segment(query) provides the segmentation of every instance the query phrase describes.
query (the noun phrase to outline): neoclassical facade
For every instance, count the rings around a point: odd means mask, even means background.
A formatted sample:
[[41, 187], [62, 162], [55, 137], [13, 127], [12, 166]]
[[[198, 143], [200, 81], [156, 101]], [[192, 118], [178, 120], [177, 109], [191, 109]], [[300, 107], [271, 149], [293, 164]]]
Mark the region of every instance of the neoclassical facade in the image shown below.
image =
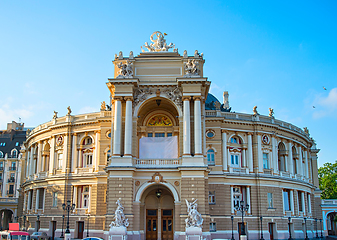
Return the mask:
[[272, 108], [269, 116], [260, 115], [255, 107], [253, 114], [231, 112], [228, 100], [228, 92], [224, 93], [223, 104], [208, 92], [211, 83], [204, 75], [203, 68], [204, 62], [203, 55], [197, 51], [190, 57], [185, 50], [181, 56], [173, 44], [168, 44], [160, 32], [151, 34], [151, 44], [145, 43], [140, 54], [135, 57], [131, 51], [127, 58], [121, 51], [114, 59], [115, 71], [113, 78], [108, 79], [107, 86], [111, 93], [112, 101], [110, 105], [103, 103], [99, 112], [72, 116], [69, 107], [67, 116], [59, 117], [55, 116], [51, 121], [40, 125], [30, 132], [25, 145], [25, 177], [22, 185], [23, 211], [21, 216], [25, 216], [27, 228], [34, 229], [38, 220], [40, 229], [52, 236], [60, 236], [62, 229], [62, 204], [69, 200], [76, 205], [70, 216], [71, 237], [80, 238], [86, 237], [89, 220], [89, 235], [107, 238], [110, 223], [113, 219], [117, 199], [123, 204], [125, 216], [129, 219], [128, 239], [185, 239], [186, 200], [191, 201], [197, 200], [198, 209], [203, 219], [203, 236], [208, 239], [231, 238], [233, 216], [233, 232], [236, 240], [241, 232], [241, 215], [234, 206], [241, 201], [250, 206], [243, 219], [249, 239], [259, 239], [262, 230], [265, 239], [288, 239], [290, 230], [293, 238], [304, 238], [306, 228], [309, 238], [315, 235], [315, 218], [321, 218], [320, 197], [317, 175], [317, 156], [318, 150], [307, 129], [303, 130], [291, 124], [274, 118]]

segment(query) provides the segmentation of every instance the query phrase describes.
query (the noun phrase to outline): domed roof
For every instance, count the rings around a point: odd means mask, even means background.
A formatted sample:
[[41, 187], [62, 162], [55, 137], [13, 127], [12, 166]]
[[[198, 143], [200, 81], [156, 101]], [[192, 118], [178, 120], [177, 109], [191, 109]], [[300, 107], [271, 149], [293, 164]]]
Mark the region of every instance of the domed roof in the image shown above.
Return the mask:
[[217, 101], [219, 103], [218, 105], [220, 106], [220, 110], [224, 112], [230, 112], [231, 108], [227, 109], [223, 108], [223, 104], [221, 104], [221, 103], [215, 96], [210, 93], [208, 93], [207, 98], [205, 104], [205, 110], [217, 110], [216, 106], [217, 104], [216, 105]]

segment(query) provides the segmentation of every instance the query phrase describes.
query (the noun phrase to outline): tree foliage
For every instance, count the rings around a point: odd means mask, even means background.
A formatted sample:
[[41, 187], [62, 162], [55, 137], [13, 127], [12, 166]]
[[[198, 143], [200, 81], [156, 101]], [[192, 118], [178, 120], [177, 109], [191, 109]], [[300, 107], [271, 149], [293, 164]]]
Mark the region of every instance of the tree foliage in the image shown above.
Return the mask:
[[321, 197], [324, 199], [337, 199], [337, 182], [336, 184], [337, 176], [337, 161], [334, 162], [336, 163], [326, 163], [321, 167], [318, 169], [319, 187], [322, 192]]

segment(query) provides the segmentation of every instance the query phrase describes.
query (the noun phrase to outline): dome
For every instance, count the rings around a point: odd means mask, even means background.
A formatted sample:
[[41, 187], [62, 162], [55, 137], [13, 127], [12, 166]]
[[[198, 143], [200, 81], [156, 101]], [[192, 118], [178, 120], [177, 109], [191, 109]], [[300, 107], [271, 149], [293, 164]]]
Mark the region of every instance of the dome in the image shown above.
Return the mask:
[[205, 104], [205, 110], [214, 110], [218, 109], [216, 107], [216, 103], [217, 101], [220, 105], [218, 106], [220, 106], [220, 110], [224, 112], [230, 112], [231, 108], [227, 109], [225, 109], [221, 103], [215, 96], [210, 93], [208, 93], [207, 98]]

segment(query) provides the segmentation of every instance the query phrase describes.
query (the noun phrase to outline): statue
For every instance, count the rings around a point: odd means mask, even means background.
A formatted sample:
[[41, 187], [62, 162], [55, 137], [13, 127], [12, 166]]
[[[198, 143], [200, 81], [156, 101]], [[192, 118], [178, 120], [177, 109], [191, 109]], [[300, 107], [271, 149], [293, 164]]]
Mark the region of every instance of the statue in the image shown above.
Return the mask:
[[117, 66], [120, 70], [118, 72], [119, 75], [115, 78], [133, 78], [133, 62], [132, 62], [129, 60], [127, 60], [126, 63], [121, 62], [117, 64]]
[[259, 113], [257, 111], [257, 106], [255, 106], [254, 105], [253, 110], [254, 115], [259, 115]]
[[130, 59], [134, 59], [133, 51], [130, 51], [129, 58]]
[[115, 209], [114, 219], [109, 226], [110, 228], [115, 227], [128, 227], [129, 225], [128, 219], [125, 216], [123, 212], [124, 208], [118, 199], [116, 203], [118, 205], [116, 211]]
[[188, 50], [184, 50], [183, 54], [183, 58], [188, 58], [187, 51]]
[[106, 110], [106, 104], [104, 100], [101, 104], [101, 109], [99, 110], [104, 111]]
[[202, 58], [203, 57], [203, 53], [199, 54], [198, 50], [195, 50], [194, 54], [194, 58]]
[[184, 64], [185, 66], [184, 65], [185, 70], [185, 74], [184, 77], [197, 77], [199, 76], [199, 72], [198, 68], [199, 64], [197, 60], [193, 59], [194, 60], [189, 60]]
[[187, 206], [188, 218], [185, 219], [186, 227], [186, 228], [191, 227], [202, 227], [203, 221], [203, 219], [201, 215], [197, 210], [197, 200], [196, 200], [192, 203], [190, 203], [185, 199]]
[[217, 109], [215, 110], [220, 110], [221, 107], [221, 103], [217, 101], [213, 103], [215, 108]]
[[[148, 44], [148, 42], [145, 42], [144, 46], [141, 46], [142, 52], [146, 51], [142, 48], [144, 47], [150, 52], [167, 52], [170, 48], [174, 48], [175, 46], [173, 43], [167, 44], [165, 39], [163, 38], [168, 34], [164, 33], [164, 35], [159, 31], [155, 31], [150, 37], [150, 39], [153, 43]], [[177, 52], [177, 48], [175, 51]]]
[[67, 108], [68, 112], [67, 115], [70, 115], [72, 111], [69, 105]]
[[309, 131], [307, 127], [305, 127], [303, 128], [305, 133], [309, 135]]
[[54, 111], [54, 114], [53, 119], [56, 119], [57, 117], [58, 112]]
[[115, 61], [117, 58], [117, 54], [115, 54], [114, 57]]
[[274, 112], [272, 108], [269, 108], [269, 116], [270, 118], [274, 118]]
[[123, 54], [121, 50], [119, 53], [118, 59], [123, 59]]

